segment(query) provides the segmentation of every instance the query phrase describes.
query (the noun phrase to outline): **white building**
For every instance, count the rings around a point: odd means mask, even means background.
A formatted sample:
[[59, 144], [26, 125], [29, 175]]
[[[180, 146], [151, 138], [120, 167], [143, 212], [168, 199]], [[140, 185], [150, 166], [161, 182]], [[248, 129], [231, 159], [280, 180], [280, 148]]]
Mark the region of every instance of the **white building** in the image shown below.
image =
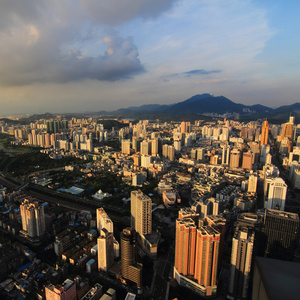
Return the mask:
[[99, 208], [96, 210], [97, 226], [98, 233], [102, 234], [101, 233], [101, 230], [105, 228], [109, 233], [113, 233], [113, 223], [112, 221], [107, 214], [103, 208]]
[[284, 211], [286, 198], [287, 188], [287, 186], [283, 179], [279, 177], [271, 179], [271, 180], [269, 184], [267, 194], [267, 198], [265, 199], [265, 203], [264, 207], [268, 209], [278, 209], [282, 211]]

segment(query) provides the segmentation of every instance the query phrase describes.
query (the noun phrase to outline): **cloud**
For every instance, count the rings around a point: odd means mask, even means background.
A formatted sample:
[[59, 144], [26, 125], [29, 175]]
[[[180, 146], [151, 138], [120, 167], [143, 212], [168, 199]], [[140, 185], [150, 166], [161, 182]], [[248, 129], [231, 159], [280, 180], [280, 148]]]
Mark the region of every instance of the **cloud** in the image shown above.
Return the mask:
[[[28, 1], [27, 5], [22, 1], [16, 1], [20, 6], [16, 5], [14, 1], [4, 1], [0, 3], [0, 36], [1, 40], [0, 55], [0, 85], [25, 85], [35, 83], [63, 83], [88, 79], [104, 81], [115, 81], [129, 78], [146, 71], [139, 58], [139, 54], [132, 37], [121, 37], [116, 30], [95, 25], [91, 26], [88, 21], [90, 17], [85, 15], [72, 1], [61, 2], [54, 0], [54, 7], [45, 1]], [[93, 53], [89, 53], [89, 48], [93, 48]]]
[[133, 19], [137, 17], [140, 17], [144, 19], [155, 18], [159, 16], [162, 13], [170, 9], [176, 0], [111, 0], [97, 0], [99, 1], [91, 0], [80, 0], [80, 4], [83, 9], [89, 14], [93, 17], [94, 21], [105, 24], [110, 25], [117, 25]]
[[221, 73], [221, 70], [211, 70], [199, 69], [195, 69], [193, 70], [187, 71], [185, 72], [177, 73], [166, 75], [161, 76], [160, 80], [164, 82], [168, 82], [171, 78], [188, 78], [200, 76], [204, 75], [208, 75], [217, 73]]

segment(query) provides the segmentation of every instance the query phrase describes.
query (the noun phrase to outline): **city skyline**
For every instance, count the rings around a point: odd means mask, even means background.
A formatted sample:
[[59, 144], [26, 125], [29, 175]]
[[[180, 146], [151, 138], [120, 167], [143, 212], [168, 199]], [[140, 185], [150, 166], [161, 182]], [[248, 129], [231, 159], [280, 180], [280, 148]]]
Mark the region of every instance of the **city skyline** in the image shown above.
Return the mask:
[[235, 102], [250, 105], [259, 103], [271, 107], [298, 102], [299, 84], [299, 38], [297, 34], [300, 25], [297, 18], [297, 12], [300, 4], [293, 0], [290, 6], [280, 1], [267, 1], [261, 2], [256, 0], [242, 1], [205, 1], [185, 0], [144, 1], [128, 0], [127, 2], [115, 0], [108, 3], [104, 1], [71, 1], [65, 2], [55, 1], [50, 4], [46, 1], [34, 2], [5, 1], [0, 4], [1, 17], [0, 32], [2, 43], [0, 54], [0, 93], [1, 115], [42, 113], [46, 111], [56, 113], [113, 110], [120, 108], [148, 104], [169, 104], [182, 101], [195, 94], [210, 93], [217, 96], [223, 95]]

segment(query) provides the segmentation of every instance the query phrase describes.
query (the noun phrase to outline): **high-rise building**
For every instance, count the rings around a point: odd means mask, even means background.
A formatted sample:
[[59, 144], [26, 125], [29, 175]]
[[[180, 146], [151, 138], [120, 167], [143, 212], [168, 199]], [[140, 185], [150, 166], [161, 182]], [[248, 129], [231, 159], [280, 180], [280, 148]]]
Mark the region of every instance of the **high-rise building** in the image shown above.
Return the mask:
[[158, 155], [158, 148], [159, 148], [158, 146], [159, 142], [157, 138], [156, 138], [152, 140], [151, 143], [151, 155], [154, 156]]
[[66, 279], [62, 285], [56, 285], [50, 284], [45, 287], [45, 296], [46, 300], [77, 300], [76, 287], [76, 283], [69, 279]]
[[174, 147], [176, 151], [181, 151], [181, 141], [179, 140], [175, 140], [174, 143]]
[[220, 234], [217, 230], [210, 226], [204, 226], [197, 229], [196, 249], [195, 266], [195, 273], [194, 277], [198, 282], [201, 287], [203, 287], [203, 291], [205, 296], [211, 296], [216, 294], [217, 288], [217, 273], [219, 250]]
[[170, 161], [174, 161], [175, 157], [175, 150], [174, 146], [170, 145], [168, 147], [168, 157]]
[[152, 230], [152, 202], [151, 198], [143, 194], [140, 190], [136, 190], [131, 192], [131, 227], [136, 230], [136, 232], [142, 235], [151, 234]]
[[265, 208], [270, 209], [278, 209], [282, 211], [284, 211], [286, 198], [287, 190], [287, 186], [283, 179], [280, 177], [276, 177], [278, 178], [272, 178], [268, 186], [267, 197], [265, 200]]
[[269, 129], [268, 122], [269, 121], [265, 120], [262, 127], [261, 133], [260, 146], [265, 145], [269, 144], [268, 143], [268, 135]]
[[139, 290], [142, 286], [142, 265], [136, 262], [136, 233], [134, 229], [130, 228], [125, 228], [122, 232], [120, 236], [121, 248], [121, 274], [123, 278], [132, 281], [136, 283]]
[[210, 215], [205, 217], [205, 224], [214, 228], [219, 232], [220, 232], [219, 254], [218, 263], [218, 271], [221, 269], [223, 256], [223, 251], [225, 239], [225, 232], [226, 220], [221, 214], [219, 215]]
[[25, 234], [32, 238], [39, 237], [45, 233], [45, 224], [44, 207], [39, 201], [31, 202], [27, 199], [23, 201], [23, 202], [20, 206], [20, 210], [22, 223], [22, 227]]
[[292, 122], [288, 122], [284, 124], [283, 125], [281, 136], [281, 139], [282, 141], [284, 137], [286, 137], [292, 141], [293, 141], [294, 135], [294, 123]]
[[169, 145], [168, 144], [164, 144], [162, 147], [162, 155], [164, 158], [168, 158], [168, 149]]
[[252, 258], [254, 243], [255, 232], [249, 228], [245, 227], [240, 227], [238, 226], [235, 231], [235, 233], [232, 242], [231, 262], [230, 273], [230, 277], [228, 291], [228, 298], [234, 300], [247, 299], [248, 295], [248, 290], [251, 268]]
[[266, 237], [267, 243], [266, 241], [265, 257], [287, 260], [293, 260], [295, 250], [298, 244], [299, 220], [298, 214], [292, 213], [269, 209], [265, 210], [263, 231]]
[[230, 146], [226, 145], [223, 145], [222, 148], [222, 164], [227, 164], [227, 165], [229, 164], [230, 150]]
[[209, 215], [218, 215], [219, 213], [219, 201], [212, 197], [209, 198], [202, 201], [195, 201], [197, 202], [193, 203], [192, 208], [195, 212], [199, 213], [200, 218], [204, 218]]
[[190, 218], [178, 218], [176, 222], [175, 258], [174, 269], [174, 276], [179, 284], [189, 287], [202, 296], [212, 296], [216, 294], [217, 288], [217, 274], [220, 234], [217, 230], [210, 226], [202, 226], [197, 229], [194, 220]]
[[204, 160], [205, 153], [205, 149], [203, 148], [198, 148], [197, 151], [197, 160], [201, 161]]
[[242, 166], [243, 169], [252, 170], [252, 160], [253, 162], [252, 153], [249, 151], [243, 153]]
[[99, 235], [104, 227], [108, 232], [113, 233], [113, 223], [112, 221], [107, 214], [103, 208], [99, 208], [96, 210], [97, 228]]
[[142, 155], [149, 155], [150, 153], [151, 146], [150, 142], [146, 141], [142, 141], [140, 144], [140, 151]]
[[181, 122], [180, 131], [181, 133], [185, 133], [187, 131], [186, 128], [186, 122]]
[[129, 139], [123, 139], [122, 142], [121, 146], [122, 154], [125, 154], [130, 155], [130, 147], [131, 143]]
[[97, 240], [98, 250], [98, 270], [108, 271], [109, 268], [113, 265], [114, 261], [114, 239], [113, 234], [106, 229], [102, 227], [100, 234], [100, 235]]
[[256, 175], [252, 173], [250, 173], [248, 183], [248, 192], [252, 193], [256, 193], [257, 189], [257, 181], [258, 179]]
[[137, 154], [135, 154], [133, 158], [134, 162], [134, 166], [138, 166], [137, 167], [141, 166], [141, 156]]
[[240, 166], [240, 159], [241, 155], [239, 150], [235, 148], [231, 151], [230, 158], [230, 162], [229, 167], [232, 168], [239, 168]]
[[196, 233], [197, 229], [193, 220], [193, 219], [189, 218], [179, 219], [179, 217], [176, 221], [176, 237], [175, 244], [176, 242], [175, 259], [175, 263], [174, 263], [176, 270], [184, 276], [189, 275], [194, 275], [195, 269], [195, 262], [196, 240]]

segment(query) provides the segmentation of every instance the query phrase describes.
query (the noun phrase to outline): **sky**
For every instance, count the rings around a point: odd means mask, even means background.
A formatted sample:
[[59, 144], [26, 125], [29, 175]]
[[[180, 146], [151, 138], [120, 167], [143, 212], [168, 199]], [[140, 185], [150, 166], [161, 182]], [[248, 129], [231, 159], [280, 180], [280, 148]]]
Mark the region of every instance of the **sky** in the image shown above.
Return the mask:
[[299, 19], [300, 1], [295, 0], [128, 0], [0, 0], [0, 116], [41, 113], [65, 113], [110, 110], [146, 104], [170, 104], [185, 100], [196, 94], [209, 93], [216, 96], [222, 95], [237, 103], [248, 105], [261, 104], [272, 107], [300, 102], [300, 23]]

